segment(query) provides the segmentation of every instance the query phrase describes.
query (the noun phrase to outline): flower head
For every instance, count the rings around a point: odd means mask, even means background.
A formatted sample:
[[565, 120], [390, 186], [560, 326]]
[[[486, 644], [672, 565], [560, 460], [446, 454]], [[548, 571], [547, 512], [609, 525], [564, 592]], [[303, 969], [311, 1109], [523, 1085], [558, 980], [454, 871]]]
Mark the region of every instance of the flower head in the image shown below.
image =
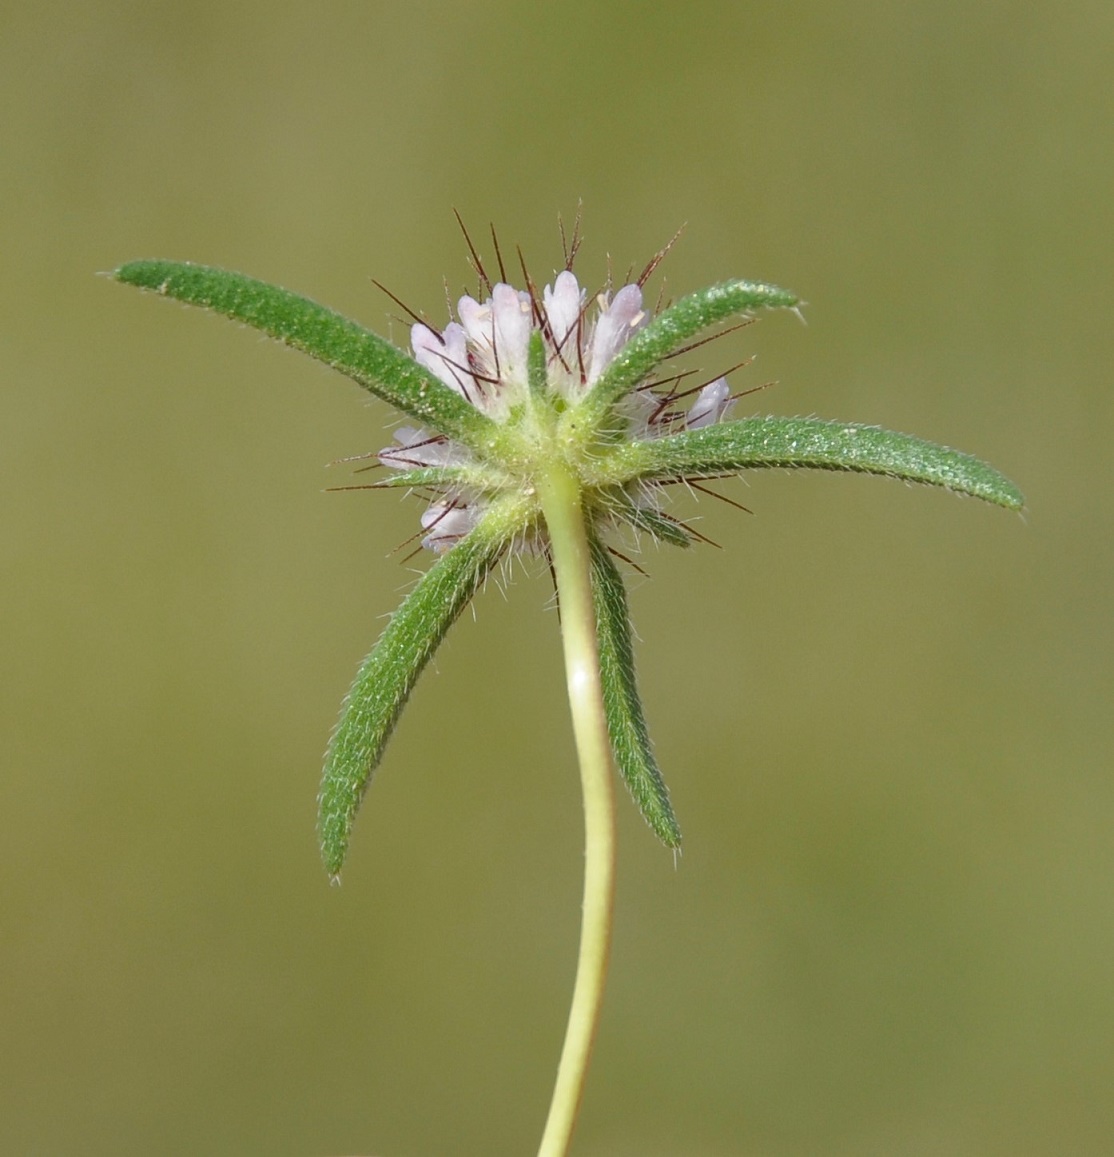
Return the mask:
[[[561, 415], [574, 413], [627, 345], [651, 321], [638, 281], [590, 298], [571, 270], [563, 269], [537, 296], [504, 283], [495, 283], [483, 302], [465, 294], [457, 303], [457, 318], [439, 332], [422, 321], [411, 326], [410, 341], [415, 361], [486, 418], [502, 428], [502, 445], [516, 447], [520, 468], [509, 477], [504, 460], [496, 472], [485, 470], [481, 454], [447, 435], [407, 425], [395, 429], [394, 444], [378, 452], [379, 463], [399, 473], [401, 482], [420, 481], [436, 494], [421, 519], [426, 549], [443, 553], [476, 527], [490, 499], [509, 488], [530, 491], [530, 473], [554, 455], [573, 453], [587, 479], [597, 472], [598, 460], [624, 441], [657, 439], [669, 433], [708, 427], [724, 419], [732, 401], [726, 378], [721, 376], [694, 387], [680, 388], [681, 375], [663, 378], [654, 369], [618, 395], [590, 435], [581, 434], [575, 447], [559, 435]], [[656, 487], [645, 483], [632, 487], [622, 478], [593, 492], [598, 512], [647, 530], [664, 518]], [[545, 529], [534, 525], [517, 538], [520, 545], [536, 546]], [[536, 359], [535, 380], [531, 379], [531, 346]], [[416, 477], [414, 471], [439, 472]]]

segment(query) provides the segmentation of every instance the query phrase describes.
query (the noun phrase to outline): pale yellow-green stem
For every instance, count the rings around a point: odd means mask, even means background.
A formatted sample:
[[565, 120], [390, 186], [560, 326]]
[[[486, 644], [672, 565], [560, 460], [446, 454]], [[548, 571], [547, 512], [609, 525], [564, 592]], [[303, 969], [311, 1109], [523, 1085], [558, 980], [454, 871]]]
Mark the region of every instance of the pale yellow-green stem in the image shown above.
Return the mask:
[[539, 1150], [539, 1157], [566, 1157], [576, 1121], [601, 1008], [609, 956], [615, 883], [616, 843], [612, 756], [602, 697], [596, 625], [591, 584], [589, 547], [579, 482], [564, 465], [551, 465], [537, 482], [537, 491], [549, 535], [551, 556], [558, 591], [568, 692], [581, 775], [585, 820], [585, 872], [580, 947], [572, 1003], [549, 1114]]

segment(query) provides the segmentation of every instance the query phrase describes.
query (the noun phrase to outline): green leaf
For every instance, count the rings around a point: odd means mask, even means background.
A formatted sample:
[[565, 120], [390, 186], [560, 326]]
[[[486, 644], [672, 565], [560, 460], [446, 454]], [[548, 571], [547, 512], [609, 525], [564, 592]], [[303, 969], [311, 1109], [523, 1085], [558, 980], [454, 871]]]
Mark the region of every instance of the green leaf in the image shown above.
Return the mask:
[[794, 293], [769, 284], [739, 280], [732, 280], [688, 295], [663, 311], [626, 343], [582, 402], [590, 420], [642, 382], [661, 361], [678, 350], [685, 341], [718, 322], [760, 308], [793, 308], [800, 302]]
[[681, 841], [681, 833], [670, 802], [668, 791], [653, 755], [636, 683], [630, 622], [623, 580], [604, 545], [594, 538], [590, 543], [593, 596], [597, 625], [602, 691], [608, 730], [617, 767], [649, 826], [669, 848], [678, 848]]
[[[389, 473], [365, 485], [373, 489], [403, 488], [420, 490], [426, 488], [443, 492], [452, 490], [470, 493], [491, 493], [513, 489], [516, 483], [512, 477], [485, 463], [470, 462], [457, 465], [419, 467], [403, 470], [392, 468]], [[346, 489], [342, 485], [334, 489]], [[363, 485], [352, 489], [364, 489]]]
[[776, 467], [817, 469], [871, 473], [938, 486], [1014, 510], [1024, 508], [1024, 496], [1008, 478], [978, 458], [918, 438], [874, 427], [806, 418], [751, 418], [719, 424], [630, 445], [617, 451], [606, 471], [615, 473], [618, 480], [675, 480], [719, 477], [751, 469]]
[[328, 749], [319, 799], [319, 834], [325, 867], [333, 878], [338, 877], [345, 858], [355, 815], [402, 709], [419, 676], [446, 633], [504, 551], [507, 539], [493, 536], [482, 525], [441, 557], [426, 573], [392, 617], [376, 645], [360, 667]]
[[219, 313], [253, 327], [287, 345], [304, 352], [343, 373], [380, 398], [433, 429], [471, 445], [478, 443], [491, 421], [401, 350], [357, 323], [309, 299], [241, 274], [190, 263], [155, 260], [134, 262], [121, 266], [113, 275], [116, 280]]
[[[394, 470], [370, 483], [351, 488], [362, 489], [366, 487], [377, 489], [403, 488], [412, 489], [430, 488], [441, 490], [455, 486], [462, 486], [469, 480], [469, 476], [459, 467], [453, 466], [415, 467], [408, 470]], [[334, 489], [346, 489], [342, 486]]]

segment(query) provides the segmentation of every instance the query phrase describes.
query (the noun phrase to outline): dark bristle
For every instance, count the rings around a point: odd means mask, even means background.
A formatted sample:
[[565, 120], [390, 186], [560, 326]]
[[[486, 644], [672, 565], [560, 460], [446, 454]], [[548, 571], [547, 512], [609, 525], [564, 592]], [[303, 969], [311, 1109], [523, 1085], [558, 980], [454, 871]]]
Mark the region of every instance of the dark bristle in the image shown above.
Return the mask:
[[527, 268], [521, 245], [515, 245], [527, 291], [530, 295], [532, 312], [537, 327], [552, 339], [552, 335], [549, 331], [548, 320], [544, 312], [536, 286]]
[[[661, 396], [657, 406], [647, 420], [652, 424], [665, 424], [676, 419], [676, 415], [669, 415], [665, 414], [666, 409], [674, 403], [679, 397], [683, 397], [684, 393], [675, 390], [671, 390]], [[693, 368], [682, 372], [662, 382], [656, 383], [659, 387], [671, 383], [678, 383], [698, 372]]]
[[482, 262], [458, 211], [454, 207], [453, 212], [467, 245], [474, 270], [480, 279], [480, 296], [490, 296], [493, 285], [485, 270]]
[[653, 256], [644, 268], [637, 281], [639, 288], [643, 287], [654, 272], [668, 254], [684, 232], [685, 225], [682, 225], [666, 245]]
[[499, 344], [496, 339], [497, 335], [496, 330], [496, 322], [494, 310], [491, 310], [491, 351], [494, 362], [494, 370], [496, 380], [501, 380], [501, 370], [499, 352]]
[[582, 240], [580, 231], [581, 227], [583, 203], [578, 201], [577, 210], [572, 233], [571, 242], [567, 242], [563, 219], [559, 213], [558, 222], [565, 262], [564, 269], [571, 272]]
[[757, 393], [778, 384], [776, 380], [771, 380], [751, 387], [731, 395], [729, 401], [736, 401], [746, 396]]
[[445, 435], [437, 433], [432, 435], [425, 439], [405, 447], [398, 447], [401, 449], [419, 449], [430, 445], [445, 444], [448, 440]]
[[377, 280], [373, 278], [372, 283], [398, 306], [416, 323], [424, 325], [437, 335], [441, 339], [441, 332], [424, 317], [410, 308], [393, 293]]
[[753, 355], [723, 372], [681, 392], [673, 394], [669, 399], [671, 403], [690, 396], [716, 381], [727, 376], [731, 373], [750, 364], [754, 360]]
[[753, 515], [753, 511], [742, 504], [720, 493], [691, 480], [688, 480], [688, 485], [693, 489], [717, 499], [743, 512]]
[[[456, 370], [477, 380], [492, 385], [499, 385], [499, 379], [481, 373], [471, 366], [462, 366], [451, 359], [446, 355], [439, 355], [444, 363], [452, 369]], [[460, 382], [462, 388], [466, 388], [464, 383]]]
[[500, 279], [505, 285], [507, 282], [507, 278], [503, 260], [495, 228], [493, 223], [489, 223], [490, 232], [500, 274]]
[[571, 373], [572, 371], [564, 355], [563, 348], [564, 344], [572, 334], [577, 333], [576, 327], [573, 327], [565, 336], [562, 342], [559, 344], [553, 339], [553, 335], [550, 335], [553, 348], [553, 357], [559, 362], [566, 373]]
[[758, 319], [754, 317], [749, 317], [742, 321], [671, 352], [668, 357], [677, 357], [715, 341], [731, 333], [755, 324]]
[[[696, 368], [690, 368], [664, 379], [648, 381], [636, 387], [636, 392], [646, 392], [652, 390], [657, 390], [672, 383], [678, 383], [698, 372]], [[667, 402], [675, 396], [671, 390], [667, 395], [663, 395]]]
[[624, 562], [630, 566], [645, 578], [649, 578], [648, 572], [633, 560], [610, 545], [605, 544], [605, 548], [608, 553]]
[[588, 307], [587, 300], [578, 314], [575, 329], [569, 331], [576, 333], [577, 368], [581, 384], [587, 383], [587, 373], [584, 361], [584, 338], [583, 331], [585, 314]]
[[676, 518], [663, 512], [659, 512], [659, 516], [672, 523], [697, 540], [714, 547], [721, 550], [722, 546], [707, 536], [694, 529], [689, 523]]

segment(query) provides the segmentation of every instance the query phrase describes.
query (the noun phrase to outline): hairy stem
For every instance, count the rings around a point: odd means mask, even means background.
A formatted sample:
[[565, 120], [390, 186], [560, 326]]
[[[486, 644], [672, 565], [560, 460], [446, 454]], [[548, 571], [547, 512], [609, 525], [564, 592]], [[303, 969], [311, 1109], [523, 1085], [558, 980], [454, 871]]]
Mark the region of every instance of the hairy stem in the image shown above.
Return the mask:
[[539, 1150], [539, 1157], [566, 1157], [576, 1121], [600, 1014], [610, 948], [615, 879], [616, 842], [611, 748], [602, 695], [597, 634], [591, 582], [591, 556], [578, 482], [563, 466], [553, 464], [536, 486], [548, 529], [559, 600], [568, 692], [581, 776], [585, 818], [586, 849], [581, 938], [573, 998], [549, 1114]]

